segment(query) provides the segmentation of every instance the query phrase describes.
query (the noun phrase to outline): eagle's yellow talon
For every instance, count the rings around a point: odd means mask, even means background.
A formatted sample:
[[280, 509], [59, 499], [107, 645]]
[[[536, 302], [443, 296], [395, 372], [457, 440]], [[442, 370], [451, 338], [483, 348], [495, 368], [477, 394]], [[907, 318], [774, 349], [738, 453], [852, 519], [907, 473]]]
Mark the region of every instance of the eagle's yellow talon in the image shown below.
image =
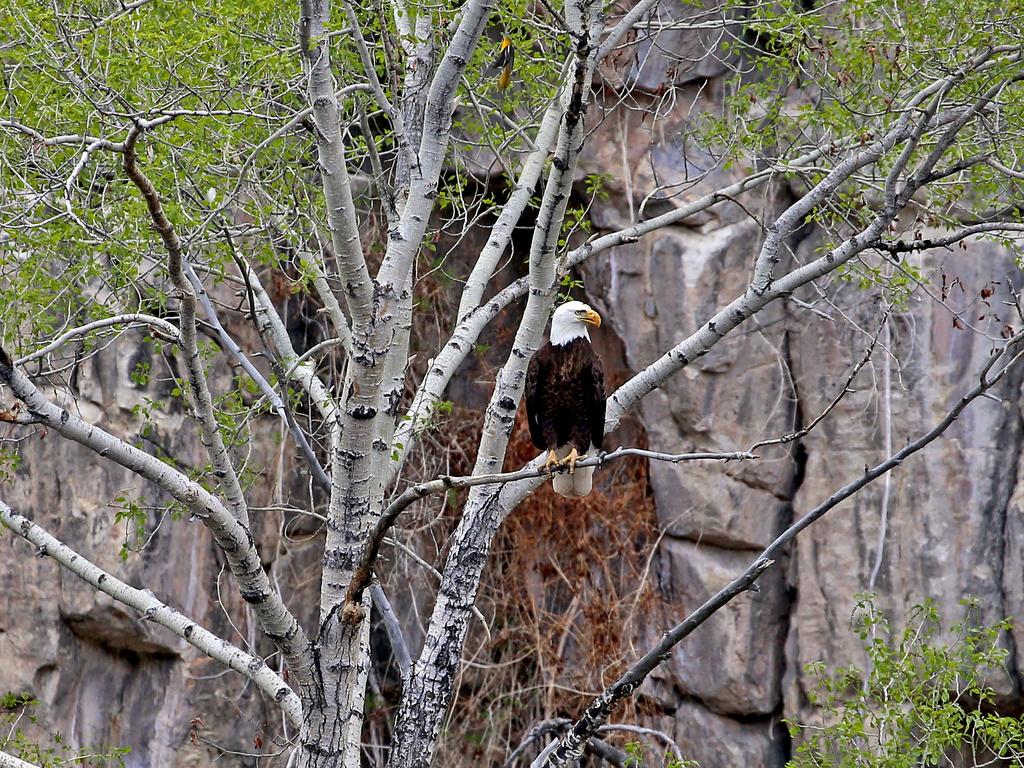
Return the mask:
[[553, 473], [553, 467], [558, 466], [560, 463], [554, 450], [550, 450], [542, 467], [542, 472]]
[[567, 464], [569, 469], [569, 474], [572, 475], [575, 473], [575, 463], [581, 459], [576, 449], [574, 446], [571, 451], [559, 464], [563, 465]]

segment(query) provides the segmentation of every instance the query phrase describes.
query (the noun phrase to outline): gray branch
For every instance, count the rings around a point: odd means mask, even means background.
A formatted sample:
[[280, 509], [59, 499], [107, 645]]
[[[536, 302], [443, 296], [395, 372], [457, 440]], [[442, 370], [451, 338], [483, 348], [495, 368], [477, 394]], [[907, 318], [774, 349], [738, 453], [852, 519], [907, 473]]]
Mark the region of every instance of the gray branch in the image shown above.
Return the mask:
[[0, 348], [0, 378], [25, 405], [33, 419], [69, 439], [122, 466], [156, 485], [182, 504], [209, 529], [238, 582], [241, 595], [250, 604], [264, 631], [281, 651], [288, 666], [300, 684], [310, 683], [312, 658], [305, 633], [271, 584], [258, 554], [249, 528], [236, 518], [217, 497], [176, 469], [94, 425], [88, 423], [48, 400], [23, 373], [16, 369], [4, 351]]
[[196, 622], [160, 601], [150, 591], [134, 588], [106, 572], [63, 543], [33, 521], [17, 513], [0, 499], [0, 520], [6, 527], [38, 548], [38, 553], [52, 558], [60, 565], [99, 591], [139, 612], [145, 619], [166, 628], [211, 658], [244, 675], [281, 707], [291, 722], [298, 726], [302, 720], [302, 707], [297, 695], [262, 659], [252, 656], [200, 626]]
[[71, 339], [85, 335], [99, 329], [120, 325], [140, 324], [151, 328], [155, 334], [176, 344], [180, 342], [180, 335], [177, 327], [162, 318], [140, 313], [128, 313], [101, 319], [68, 330], [57, 337], [43, 347], [15, 361], [15, 365], [20, 366], [41, 358], [54, 351]]
[[0, 751], [0, 768], [41, 768], [37, 765], [20, 759], [6, 752]]
[[206, 315], [208, 321], [214, 329], [222, 344], [257, 385], [274, 409], [284, 421], [294, 441], [299, 448], [317, 483], [329, 492], [330, 481], [306, 437], [295, 421], [285, 403], [266, 379], [252, 363], [240, 347], [221, 324], [214, 306], [192, 266], [185, 262], [185, 273]]
[[401, 624], [382, 587], [377, 581], [370, 586], [371, 597], [380, 614], [390, 641], [395, 660], [399, 668], [403, 680], [408, 676], [411, 665], [411, 656], [401, 628]]
[[[515, 472], [460, 476], [444, 475], [436, 479], [409, 487], [386, 508], [378, 519], [350, 583], [345, 602], [355, 605], [361, 601], [363, 591], [371, 582], [373, 567], [384, 539], [403, 511], [417, 501], [431, 495], [454, 489], [470, 488], [486, 485], [501, 486], [508, 483], [545, 477], [550, 473], [541, 466], [541, 456], [523, 468]], [[705, 452], [670, 454], [635, 448], [620, 448], [612, 452], [599, 454], [576, 462], [576, 468], [597, 467], [624, 457], [639, 457], [672, 463], [713, 460], [718, 461], [740, 461], [758, 458], [755, 454], [746, 451], [719, 453]], [[569, 471], [567, 466], [556, 467], [555, 472]]]

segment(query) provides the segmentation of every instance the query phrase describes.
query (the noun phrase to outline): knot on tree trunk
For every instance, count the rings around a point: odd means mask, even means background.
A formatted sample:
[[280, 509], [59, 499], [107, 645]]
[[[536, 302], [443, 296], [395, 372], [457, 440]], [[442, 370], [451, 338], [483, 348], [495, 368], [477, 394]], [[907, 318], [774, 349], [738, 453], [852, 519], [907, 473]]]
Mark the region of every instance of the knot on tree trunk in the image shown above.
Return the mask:
[[347, 624], [354, 625], [358, 625], [365, 617], [365, 609], [361, 604], [353, 601], [346, 601], [342, 609], [341, 614], [342, 621]]

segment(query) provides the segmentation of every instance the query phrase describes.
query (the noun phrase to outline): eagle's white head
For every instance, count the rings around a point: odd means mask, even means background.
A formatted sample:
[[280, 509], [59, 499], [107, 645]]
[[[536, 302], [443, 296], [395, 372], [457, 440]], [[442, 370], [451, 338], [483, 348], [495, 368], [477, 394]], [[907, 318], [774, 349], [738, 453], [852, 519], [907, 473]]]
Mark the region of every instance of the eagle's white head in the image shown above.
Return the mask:
[[579, 301], [570, 301], [557, 307], [552, 316], [550, 342], [553, 346], [562, 346], [577, 338], [584, 338], [589, 340], [587, 325], [601, 326], [601, 316], [588, 305]]

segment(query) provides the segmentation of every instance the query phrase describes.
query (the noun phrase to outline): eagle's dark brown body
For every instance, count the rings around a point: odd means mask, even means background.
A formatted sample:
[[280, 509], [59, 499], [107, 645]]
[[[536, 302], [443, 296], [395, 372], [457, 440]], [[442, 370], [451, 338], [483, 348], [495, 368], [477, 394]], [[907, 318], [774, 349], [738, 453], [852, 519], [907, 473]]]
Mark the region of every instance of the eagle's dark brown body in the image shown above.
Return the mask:
[[525, 394], [527, 414], [532, 441], [538, 449], [549, 451], [564, 447], [575, 448], [581, 456], [590, 450], [592, 444], [598, 451], [602, 448], [606, 406], [603, 369], [600, 361], [587, 338], [577, 338], [561, 346], [553, 346], [549, 341], [533, 356], [528, 369]]

